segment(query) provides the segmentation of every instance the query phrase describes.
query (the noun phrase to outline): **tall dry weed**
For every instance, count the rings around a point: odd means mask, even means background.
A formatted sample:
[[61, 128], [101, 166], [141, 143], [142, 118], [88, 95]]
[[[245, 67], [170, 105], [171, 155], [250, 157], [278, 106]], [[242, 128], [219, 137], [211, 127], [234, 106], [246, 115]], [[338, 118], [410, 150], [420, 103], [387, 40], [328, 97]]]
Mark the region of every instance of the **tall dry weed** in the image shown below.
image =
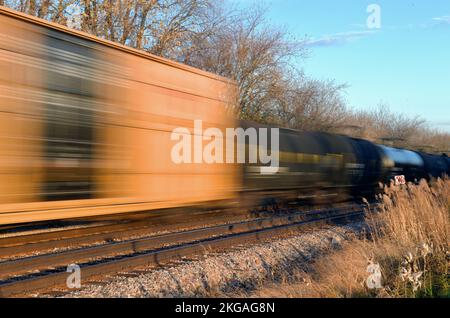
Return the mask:
[[311, 265], [307, 274], [303, 273], [301, 279], [305, 283], [291, 284], [287, 286], [272, 286], [257, 294], [261, 296], [300, 297], [450, 297], [448, 277], [450, 196], [450, 179], [439, 179], [429, 184], [424, 181], [417, 185], [410, 184], [403, 187], [390, 186], [385, 188], [384, 194], [380, 196], [380, 203], [376, 212], [367, 217], [369, 230], [365, 239], [357, 238], [343, 243], [339, 249], [319, 259]]
[[436, 252], [442, 253], [448, 250], [450, 191], [450, 181], [438, 179], [430, 187], [426, 181], [422, 180], [419, 185], [409, 185], [405, 188], [393, 187], [386, 187], [378, 213], [371, 218], [369, 222], [372, 226], [372, 232], [376, 235], [375, 240], [390, 240], [403, 247], [412, 248], [416, 245], [425, 243], [433, 246]]

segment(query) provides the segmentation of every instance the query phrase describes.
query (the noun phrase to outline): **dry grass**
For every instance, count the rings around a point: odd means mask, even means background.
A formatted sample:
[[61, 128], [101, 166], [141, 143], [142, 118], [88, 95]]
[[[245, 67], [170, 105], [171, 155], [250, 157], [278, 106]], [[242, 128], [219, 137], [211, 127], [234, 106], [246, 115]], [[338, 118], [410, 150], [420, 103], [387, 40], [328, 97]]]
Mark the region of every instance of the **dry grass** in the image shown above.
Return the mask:
[[[380, 197], [381, 205], [378, 212], [370, 216], [367, 221], [371, 230], [365, 238], [358, 238], [342, 243], [339, 249], [313, 263], [307, 271], [298, 273], [294, 284], [272, 284], [250, 295], [262, 297], [446, 297], [450, 295], [448, 278], [450, 194], [450, 180], [437, 180], [430, 187], [426, 182], [401, 188], [397, 187], [386, 187], [385, 194]], [[377, 286], [377, 274], [380, 279]]]

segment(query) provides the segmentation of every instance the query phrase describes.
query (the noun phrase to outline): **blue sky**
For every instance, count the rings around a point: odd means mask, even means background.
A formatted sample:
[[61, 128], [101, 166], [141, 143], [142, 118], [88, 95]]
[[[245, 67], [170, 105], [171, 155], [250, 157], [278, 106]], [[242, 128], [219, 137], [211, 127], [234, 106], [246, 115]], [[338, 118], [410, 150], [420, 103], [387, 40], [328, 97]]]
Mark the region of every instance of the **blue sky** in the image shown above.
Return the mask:
[[[297, 61], [308, 76], [319, 79], [334, 79], [339, 83], [349, 84], [345, 96], [350, 106], [363, 109], [373, 108], [381, 102], [388, 104], [391, 110], [411, 115], [418, 115], [425, 119], [434, 127], [450, 132], [450, 0], [417, 1], [399, 0], [376, 1], [372, 0], [267, 0], [227, 0], [243, 7], [256, 3], [261, 4], [268, 8], [267, 17], [271, 23], [285, 27], [299, 39], [308, 38], [309, 58]], [[366, 21], [370, 14], [366, 11], [369, 4], [378, 4], [381, 10], [381, 29], [368, 29]]]

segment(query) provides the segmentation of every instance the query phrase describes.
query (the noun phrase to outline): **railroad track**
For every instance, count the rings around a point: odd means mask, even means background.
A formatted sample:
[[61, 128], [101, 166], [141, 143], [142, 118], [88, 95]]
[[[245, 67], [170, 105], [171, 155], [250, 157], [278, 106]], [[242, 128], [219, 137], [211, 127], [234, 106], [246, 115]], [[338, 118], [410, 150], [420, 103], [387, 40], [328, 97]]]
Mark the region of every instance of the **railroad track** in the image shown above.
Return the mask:
[[219, 216], [212, 213], [203, 213], [184, 222], [171, 223], [165, 224], [156, 222], [152, 219], [136, 220], [120, 220], [112, 223], [87, 226], [87, 227], [52, 230], [14, 236], [0, 237], [0, 260], [12, 257], [62, 248], [78, 247], [86, 245], [98, 244], [122, 240], [128, 237], [142, 236], [161, 231], [172, 232], [186, 228], [194, 228], [206, 225], [229, 221], [244, 220], [246, 216], [239, 214], [229, 215], [223, 212]]
[[[170, 262], [194, 255], [203, 254], [208, 251], [228, 248], [242, 243], [247, 244], [301, 229], [326, 223], [340, 221], [361, 216], [365, 213], [363, 207], [359, 205], [353, 205], [345, 208], [315, 210], [286, 215], [268, 217], [240, 222], [217, 225], [182, 231], [144, 237], [116, 242], [107, 242], [103, 244], [19, 258], [4, 261], [0, 263], [0, 297], [20, 296], [35, 291], [50, 291], [55, 288], [63, 288], [70, 273], [66, 272], [67, 266], [71, 264], [80, 265], [83, 284], [93, 280], [119, 274], [132, 274], [137, 269], [144, 267], [161, 266]], [[17, 254], [20, 249], [31, 250], [38, 247], [48, 247], [48, 244], [73, 244], [74, 240], [87, 241], [86, 236], [76, 236], [54, 241], [25, 242], [21, 245], [15, 245], [7, 247], [10, 251], [15, 248]], [[133, 229], [124, 231], [131, 235]]]

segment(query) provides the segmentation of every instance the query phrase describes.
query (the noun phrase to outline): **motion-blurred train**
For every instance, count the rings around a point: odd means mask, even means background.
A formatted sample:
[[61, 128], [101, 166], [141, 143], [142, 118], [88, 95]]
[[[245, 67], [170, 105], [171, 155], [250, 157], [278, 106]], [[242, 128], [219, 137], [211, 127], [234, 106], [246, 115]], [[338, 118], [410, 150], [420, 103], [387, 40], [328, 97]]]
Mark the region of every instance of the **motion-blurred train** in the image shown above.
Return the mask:
[[84, 33], [0, 7], [0, 224], [9, 224], [196, 206], [268, 198], [362, 195], [373, 192], [379, 183], [398, 178], [405, 182], [449, 174], [450, 160], [445, 157], [376, 145], [368, 141], [330, 134], [280, 129], [279, 170], [273, 174], [260, 174], [262, 163], [238, 164], [203, 163], [177, 164], [170, 159], [173, 142], [170, 135], [177, 127], [185, 127], [194, 135], [194, 120], [202, 120], [204, 128], [252, 127], [260, 129], [265, 127], [254, 123], [236, 121], [230, 112], [236, 100], [236, 85], [228, 79], [88, 35]]

